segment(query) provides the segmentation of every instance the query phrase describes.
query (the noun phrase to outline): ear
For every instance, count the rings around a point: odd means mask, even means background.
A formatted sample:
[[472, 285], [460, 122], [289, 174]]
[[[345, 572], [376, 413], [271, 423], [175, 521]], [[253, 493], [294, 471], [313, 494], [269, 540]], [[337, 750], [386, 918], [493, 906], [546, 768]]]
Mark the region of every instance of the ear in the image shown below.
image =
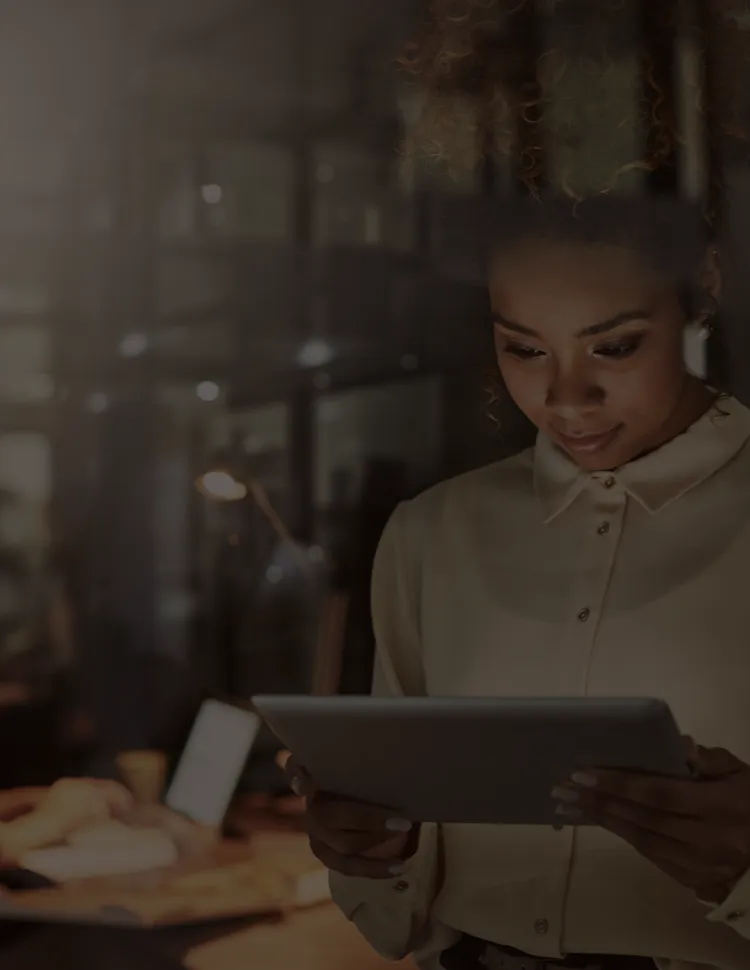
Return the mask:
[[712, 316], [721, 299], [722, 281], [720, 266], [720, 251], [716, 245], [712, 245], [707, 251], [699, 272], [698, 282], [699, 290], [707, 295], [709, 305], [700, 308], [699, 318], [694, 322], [703, 324]]

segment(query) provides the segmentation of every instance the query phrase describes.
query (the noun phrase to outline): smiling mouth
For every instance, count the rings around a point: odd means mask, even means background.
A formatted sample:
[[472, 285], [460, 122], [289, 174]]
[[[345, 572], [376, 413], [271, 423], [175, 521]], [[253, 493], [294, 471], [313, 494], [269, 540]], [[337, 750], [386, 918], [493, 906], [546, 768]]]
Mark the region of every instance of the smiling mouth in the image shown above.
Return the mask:
[[595, 434], [577, 434], [573, 435], [557, 432], [558, 441], [569, 451], [579, 453], [592, 453], [603, 449], [609, 446], [620, 432], [622, 424], [606, 432]]

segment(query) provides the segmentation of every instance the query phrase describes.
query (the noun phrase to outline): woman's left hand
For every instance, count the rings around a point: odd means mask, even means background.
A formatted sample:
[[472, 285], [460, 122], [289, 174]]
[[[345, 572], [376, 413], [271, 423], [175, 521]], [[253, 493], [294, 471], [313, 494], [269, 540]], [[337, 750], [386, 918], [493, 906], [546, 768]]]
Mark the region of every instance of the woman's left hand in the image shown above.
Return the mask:
[[750, 867], [750, 767], [724, 749], [696, 747], [693, 759], [696, 777], [684, 780], [620, 770], [594, 770], [578, 773], [551, 794], [558, 803], [557, 814], [575, 824], [587, 823], [601, 826], [623, 839], [666, 874], [695, 892], [702, 901], [721, 904]]

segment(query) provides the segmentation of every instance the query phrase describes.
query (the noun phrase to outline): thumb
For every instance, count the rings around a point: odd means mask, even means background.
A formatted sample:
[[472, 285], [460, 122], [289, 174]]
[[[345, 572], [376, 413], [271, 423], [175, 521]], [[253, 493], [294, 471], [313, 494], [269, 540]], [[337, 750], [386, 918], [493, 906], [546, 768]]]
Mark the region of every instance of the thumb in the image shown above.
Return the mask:
[[724, 748], [706, 748], [696, 744], [695, 755], [691, 760], [698, 777], [711, 778], [718, 778], [733, 774], [746, 767], [745, 764]]

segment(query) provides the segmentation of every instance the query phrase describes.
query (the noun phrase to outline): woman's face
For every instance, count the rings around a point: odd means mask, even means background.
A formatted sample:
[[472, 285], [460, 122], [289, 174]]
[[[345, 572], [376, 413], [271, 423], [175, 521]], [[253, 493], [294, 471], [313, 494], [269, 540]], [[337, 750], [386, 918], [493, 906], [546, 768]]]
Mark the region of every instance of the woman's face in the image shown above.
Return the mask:
[[498, 360], [502, 376], [512, 398], [529, 419], [580, 466], [591, 471], [615, 468], [666, 442], [698, 416], [684, 417], [701, 386], [685, 372], [682, 344], [685, 321], [675, 286], [647, 268], [638, 253], [616, 246], [529, 240], [497, 253], [491, 263], [489, 283]]

